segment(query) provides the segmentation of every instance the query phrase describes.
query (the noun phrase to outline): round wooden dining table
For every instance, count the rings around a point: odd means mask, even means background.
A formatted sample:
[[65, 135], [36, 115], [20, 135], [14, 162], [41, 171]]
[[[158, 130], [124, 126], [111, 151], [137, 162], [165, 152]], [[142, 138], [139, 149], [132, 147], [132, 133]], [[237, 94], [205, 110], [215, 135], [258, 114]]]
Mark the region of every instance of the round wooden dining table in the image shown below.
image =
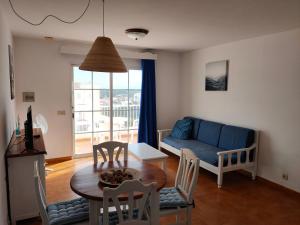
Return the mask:
[[[101, 209], [103, 198], [103, 190], [104, 186], [99, 182], [99, 175], [101, 171], [113, 168], [115, 169], [118, 168], [132, 168], [139, 171], [141, 180], [142, 183], [147, 184], [154, 182], [156, 183], [157, 191], [155, 198], [157, 202], [155, 203], [159, 204], [159, 190], [163, 188], [166, 185], [167, 177], [165, 172], [157, 166], [148, 163], [137, 161], [123, 161], [103, 162], [96, 165], [92, 164], [81, 169], [75, 172], [71, 179], [70, 184], [72, 190], [77, 194], [89, 200], [89, 225], [99, 225], [100, 207]], [[155, 219], [154, 224], [159, 224], [159, 207], [155, 207], [153, 211], [154, 219]], [[126, 196], [122, 196], [122, 200], [126, 199]], [[134, 196], [137, 198], [140, 196]]]

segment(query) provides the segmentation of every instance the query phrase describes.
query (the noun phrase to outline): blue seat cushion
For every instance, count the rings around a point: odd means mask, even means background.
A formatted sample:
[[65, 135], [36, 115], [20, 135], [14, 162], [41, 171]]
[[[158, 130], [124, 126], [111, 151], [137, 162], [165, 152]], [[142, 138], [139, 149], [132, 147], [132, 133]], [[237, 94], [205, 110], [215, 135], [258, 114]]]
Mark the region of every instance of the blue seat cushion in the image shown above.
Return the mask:
[[[173, 147], [178, 149], [183, 148], [189, 148], [199, 159], [208, 163], [215, 166], [218, 166], [218, 157], [217, 152], [225, 151], [226, 150], [195, 140], [182, 140], [174, 138], [170, 136], [166, 136], [163, 140], [165, 143]], [[236, 165], [237, 161], [237, 154], [232, 154], [231, 163]], [[246, 154], [244, 151], [241, 155], [241, 161], [242, 163], [246, 161]], [[223, 165], [225, 166], [229, 163], [228, 162], [227, 156], [224, 157]], [[253, 161], [253, 152], [250, 152], [250, 161]]]
[[240, 127], [226, 125], [222, 127], [222, 128], [220, 136], [219, 147], [223, 149], [230, 150], [244, 148], [250, 147], [253, 143], [255, 134], [254, 130], [249, 129]]
[[187, 201], [183, 198], [179, 191], [174, 187], [170, 187], [172, 188], [165, 188], [161, 189], [160, 194], [160, 209], [167, 209], [181, 207], [185, 207], [189, 205]]
[[195, 154], [200, 151], [207, 151], [211, 150], [218, 151], [222, 151], [222, 149], [220, 149], [214, 146], [207, 144], [204, 143], [197, 140], [181, 140], [173, 137], [169, 135], [163, 139], [163, 142], [173, 147], [178, 149], [183, 148], [188, 148], [192, 150]]
[[[109, 212], [109, 225], [118, 225], [119, 223], [119, 219], [117, 211], [111, 211], [113, 212]], [[123, 220], [126, 221], [128, 218], [128, 210], [123, 210], [122, 212], [123, 216]], [[137, 219], [138, 218], [138, 214], [139, 210], [137, 209], [133, 209], [133, 219]], [[100, 220], [102, 225], [103, 223], [103, 216], [102, 215]], [[142, 219], [146, 220], [145, 216], [144, 218], [143, 216]]]
[[171, 136], [175, 138], [182, 139], [189, 139], [191, 137], [193, 121], [190, 119], [181, 119], [183, 120], [178, 120], [174, 126], [171, 133]]
[[196, 140], [197, 138], [199, 127], [202, 120], [202, 119], [197, 118], [193, 117], [184, 117], [184, 119], [192, 119], [193, 123], [192, 130], [191, 139], [195, 139]]
[[49, 221], [49, 225], [65, 225], [83, 221], [88, 220], [89, 216], [89, 212], [88, 201], [84, 198], [78, 198], [73, 200], [61, 202], [49, 205], [48, 204], [47, 210]]
[[200, 125], [197, 138], [198, 140], [207, 144], [213, 145], [214, 146], [218, 146], [219, 140], [220, 135], [223, 124], [218, 123], [209, 121], [202, 121], [200, 124]]

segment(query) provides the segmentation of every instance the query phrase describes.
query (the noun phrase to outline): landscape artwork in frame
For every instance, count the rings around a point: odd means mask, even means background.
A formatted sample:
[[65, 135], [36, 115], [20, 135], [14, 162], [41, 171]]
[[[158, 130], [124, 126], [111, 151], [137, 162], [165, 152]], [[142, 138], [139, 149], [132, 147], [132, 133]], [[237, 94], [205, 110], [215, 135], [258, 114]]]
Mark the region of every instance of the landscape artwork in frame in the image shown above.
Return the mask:
[[14, 99], [15, 97], [15, 81], [14, 70], [13, 53], [11, 45], [8, 45], [9, 62], [9, 67], [10, 83], [10, 87], [11, 99]]
[[229, 61], [230, 60], [224, 60], [220, 61], [210, 62], [206, 64], [205, 79], [205, 90], [208, 91], [227, 91], [228, 81]]

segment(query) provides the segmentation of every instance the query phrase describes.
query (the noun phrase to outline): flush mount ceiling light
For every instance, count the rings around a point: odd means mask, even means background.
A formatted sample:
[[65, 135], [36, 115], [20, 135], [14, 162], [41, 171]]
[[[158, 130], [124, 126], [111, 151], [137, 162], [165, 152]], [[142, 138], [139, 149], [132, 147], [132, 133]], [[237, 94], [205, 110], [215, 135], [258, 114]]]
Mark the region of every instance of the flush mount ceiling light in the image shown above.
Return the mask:
[[146, 36], [149, 32], [148, 30], [140, 28], [129, 28], [131, 29], [127, 29], [125, 32], [129, 38], [136, 40], [140, 39]]
[[91, 48], [79, 68], [81, 70], [93, 71], [104, 72], [127, 72], [127, 68], [125, 66], [114, 45], [111, 39], [107, 37], [105, 37], [104, 28], [104, 0], [103, 0], [102, 9], [102, 20], [103, 24], [102, 25], [102, 36], [98, 36], [94, 42]]

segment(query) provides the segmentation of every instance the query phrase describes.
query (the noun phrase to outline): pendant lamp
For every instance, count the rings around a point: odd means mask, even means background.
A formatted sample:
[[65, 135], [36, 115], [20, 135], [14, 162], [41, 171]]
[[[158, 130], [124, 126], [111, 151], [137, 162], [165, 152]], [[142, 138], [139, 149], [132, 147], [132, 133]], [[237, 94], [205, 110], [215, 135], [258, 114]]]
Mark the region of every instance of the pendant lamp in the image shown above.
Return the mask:
[[105, 37], [104, 32], [104, 0], [103, 1], [103, 15], [102, 13], [103, 19], [103, 36], [101, 36], [97, 37], [88, 53], [79, 68], [81, 70], [93, 71], [102, 72], [127, 72], [127, 69], [123, 62], [114, 45], [111, 39], [107, 37]]

